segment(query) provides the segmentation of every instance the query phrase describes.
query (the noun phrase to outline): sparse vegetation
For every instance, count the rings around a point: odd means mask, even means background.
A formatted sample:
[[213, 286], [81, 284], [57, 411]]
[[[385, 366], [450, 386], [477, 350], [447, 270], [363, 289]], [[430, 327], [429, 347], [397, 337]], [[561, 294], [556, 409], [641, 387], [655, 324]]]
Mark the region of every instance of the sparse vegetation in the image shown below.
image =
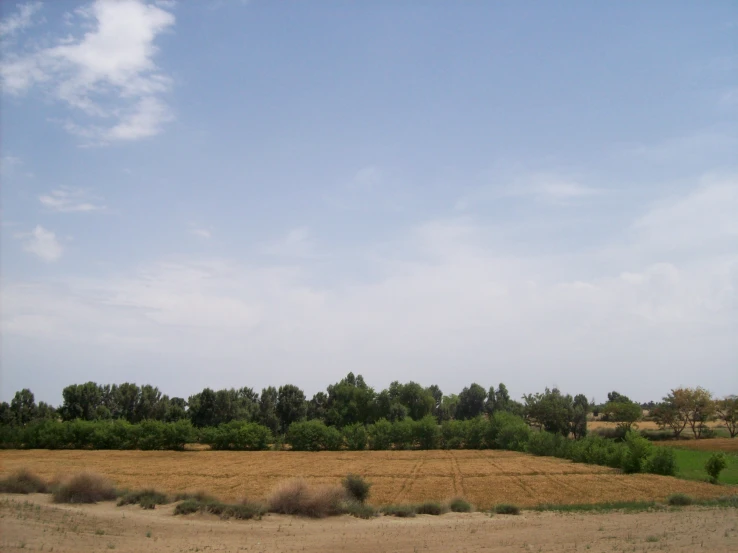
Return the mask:
[[153, 509], [157, 505], [163, 505], [171, 502], [170, 498], [165, 494], [153, 489], [149, 489], [127, 492], [120, 496], [116, 505], [121, 506], [133, 504], [137, 504], [146, 509]]
[[453, 512], [466, 513], [472, 511], [472, 506], [469, 502], [462, 498], [458, 497], [449, 501], [449, 509]]
[[115, 499], [117, 495], [115, 490], [109, 481], [98, 475], [91, 473], [81, 473], [72, 477], [66, 482], [62, 483], [53, 490], [53, 500], [57, 503], [95, 503], [100, 501], [111, 500]]
[[436, 515], [441, 515], [445, 513], [449, 510], [447, 506], [437, 502], [428, 501], [418, 504], [415, 508], [417, 514]]
[[388, 505], [380, 508], [380, 512], [385, 515], [389, 516], [393, 516], [403, 518], [415, 517], [417, 515], [416, 506], [414, 505]]
[[520, 515], [520, 509], [518, 506], [511, 504], [500, 504], [495, 506], [493, 510], [496, 514], [505, 515]]
[[673, 494], [669, 496], [667, 501], [669, 505], [674, 506], [685, 506], [692, 505], [694, 502], [693, 498], [688, 495], [682, 493]]

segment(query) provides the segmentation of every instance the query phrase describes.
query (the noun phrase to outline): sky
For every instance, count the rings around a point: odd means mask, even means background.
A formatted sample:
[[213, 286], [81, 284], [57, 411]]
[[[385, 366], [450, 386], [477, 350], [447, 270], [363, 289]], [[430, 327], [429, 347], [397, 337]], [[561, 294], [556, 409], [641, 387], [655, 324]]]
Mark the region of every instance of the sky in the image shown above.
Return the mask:
[[3, 2], [0, 23], [0, 176], [2, 187], [0, 400], [27, 386], [39, 400], [59, 404], [64, 385], [81, 382], [154, 384], [171, 396], [187, 397], [205, 388], [297, 384], [310, 396], [354, 371], [379, 391], [394, 380], [436, 384], [449, 395], [476, 381], [486, 387], [504, 381], [514, 398], [551, 387], [603, 401], [613, 389], [640, 401], [657, 400], [677, 386], [704, 386], [719, 396], [738, 392], [738, 4], [731, 1], [618, 3], [562, 2], [280, 2], [261, 0]]

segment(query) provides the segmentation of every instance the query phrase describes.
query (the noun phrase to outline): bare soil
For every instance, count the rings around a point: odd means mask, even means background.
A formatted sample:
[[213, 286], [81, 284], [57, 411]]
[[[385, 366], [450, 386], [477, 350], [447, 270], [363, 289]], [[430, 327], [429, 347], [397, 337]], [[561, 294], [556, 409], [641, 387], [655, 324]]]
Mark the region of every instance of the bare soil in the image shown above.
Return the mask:
[[109, 502], [92, 505], [53, 505], [48, 495], [14, 496], [0, 494], [0, 549], [4, 552], [29, 551], [68, 552], [100, 551], [131, 552], [260, 551], [381, 552], [518, 551], [550, 552], [555, 551], [607, 552], [616, 551], [702, 551], [719, 552], [738, 551], [738, 510], [694, 507], [632, 514], [617, 512], [602, 514], [569, 514], [525, 512], [519, 516], [491, 516], [481, 513], [420, 516], [413, 519], [383, 517], [365, 521], [346, 516], [317, 520], [271, 515], [259, 521], [223, 521], [211, 515], [172, 516], [173, 505], [163, 506], [151, 511], [134, 506], [118, 507]]

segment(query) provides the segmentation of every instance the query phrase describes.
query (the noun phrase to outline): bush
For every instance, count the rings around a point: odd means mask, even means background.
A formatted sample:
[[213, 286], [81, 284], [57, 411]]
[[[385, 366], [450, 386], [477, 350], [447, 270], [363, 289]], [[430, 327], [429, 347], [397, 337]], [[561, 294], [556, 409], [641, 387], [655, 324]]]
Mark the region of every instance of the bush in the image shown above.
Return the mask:
[[117, 505], [122, 506], [132, 504], [139, 504], [141, 507], [146, 508], [153, 509], [155, 505], [159, 505], [168, 504], [170, 501], [167, 495], [152, 489], [145, 489], [124, 493], [118, 500]]
[[400, 450], [412, 449], [414, 444], [414, 422], [411, 418], [406, 418], [392, 423], [391, 437], [394, 448]]
[[26, 469], [22, 469], [0, 480], [0, 493], [24, 494], [37, 493], [48, 493], [48, 485], [40, 478]]
[[444, 421], [441, 425], [441, 446], [445, 449], [460, 449], [464, 447], [465, 433], [465, 425], [463, 421], [455, 420]]
[[392, 423], [383, 418], [368, 427], [367, 431], [369, 436], [369, 443], [372, 450], [387, 450], [391, 448], [392, 440]]
[[334, 450], [339, 448], [342, 437], [339, 431], [333, 427], [327, 427], [321, 420], [309, 420], [311, 421], [295, 422], [289, 426], [286, 437], [286, 442], [290, 444], [295, 451], [309, 451]]
[[343, 437], [349, 450], [360, 451], [365, 449], [367, 444], [367, 437], [368, 435], [366, 427], [360, 423], [357, 423], [350, 425], [343, 428]]
[[476, 417], [476, 418], [464, 421], [465, 436], [464, 439], [466, 449], [483, 449], [490, 446], [486, 438], [489, 432], [490, 426], [488, 420], [481, 416]]
[[644, 472], [647, 466], [648, 460], [652, 452], [653, 445], [646, 439], [636, 432], [630, 430], [625, 437], [625, 442], [628, 448], [623, 461], [622, 469], [626, 474]]
[[90, 473], [81, 473], [74, 476], [68, 481], [58, 486], [53, 492], [53, 501], [57, 503], [95, 503], [99, 501], [112, 500], [116, 498], [116, 492], [112, 485], [105, 479], [98, 475]]
[[227, 504], [219, 502], [211, 502], [201, 503], [201, 511], [217, 515], [223, 519], [227, 519], [232, 518], [244, 520], [253, 519], [260, 519], [266, 512], [266, 507], [260, 503], [245, 501], [245, 500], [238, 504]]
[[380, 510], [384, 515], [405, 518], [415, 517], [417, 513], [416, 510], [416, 506], [412, 505], [391, 505], [387, 506], [383, 506]]
[[462, 498], [453, 498], [449, 503], [449, 509], [453, 512], [458, 512], [467, 513], [472, 511], [472, 506], [469, 502]]
[[258, 424], [239, 421], [232, 421], [232, 422], [221, 424], [216, 427], [205, 428], [202, 433], [202, 442], [210, 445], [213, 450], [267, 450], [272, 439], [272, 432], [266, 427]]
[[370, 492], [371, 484], [365, 481], [361, 476], [350, 474], [341, 482], [349, 498], [351, 498], [360, 503], [365, 503], [369, 496]]
[[343, 488], [335, 486], [319, 486], [311, 487], [303, 479], [294, 479], [279, 485], [270, 495], [267, 502], [269, 511], [276, 513], [303, 516], [314, 518], [320, 518], [341, 513], [346, 497]]
[[711, 482], [717, 484], [720, 472], [726, 468], [727, 464], [727, 460], [725, 454], [722, 452], [714, 452], [708, 459], [705, 464], [705, 469], [709, 476]]
[[186, 499], [180, 503], [175, 507], [174, 514], [177, 515], [185, 515], [197, 512], [201, 510], [203, 506], [203, 502], [199, 501], [195, 499]]
[[520, 515], [520, 509], [518, 506], [511, 504], [500, 504], [494, 507], [494, 511], [496, 514], [513, 515]]
[[436, 502], [423, 502], [425, 503], [418, 504], [415, 509], [417, 514], [437, 515], [441, 515], [449, 511], [446, 506]]
[[440, 430], [435, 417], [428, 415], [414, 423], [414, 437], [420, 448], [426, 450], [436, 449], [438, 447], [440, 436]]
[[673, 449], [668, 447], [657, 447], [647, 463], [647, 472], [660, 475], [669, 476], [675, 476], [677, 468], [676, 455]]
[[692, 505], [693, 501], [692, 497], [682, 493], [677, 493], [669, 496], [667, 501], [669, 505], [676, 506], [685, 506]]
[[531, 432], [529, 426], [522, 418], [507, 412], [496, 412], [493, 416], [490, 425], [490, 437], [494, 436], [494, 445], [502, 449], [517, 451], [525, 451]]

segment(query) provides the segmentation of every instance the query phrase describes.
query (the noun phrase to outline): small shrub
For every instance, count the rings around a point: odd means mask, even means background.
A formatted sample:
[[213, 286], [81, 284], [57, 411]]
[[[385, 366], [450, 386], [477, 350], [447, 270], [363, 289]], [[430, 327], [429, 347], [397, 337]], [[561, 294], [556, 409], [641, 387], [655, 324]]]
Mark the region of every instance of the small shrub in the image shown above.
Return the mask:
[[0, 493], [26, 494], [33, 493], [47, 493], [49, 490], [47, 484], [40, 478], [26, 469], [22, 469], [0, 480]]
[[416, 510], [417, 514], [437, 515], [441, 515], [449, 511], [446, 506], [436, 502], [425, 502], [416, 506]]
[[179, 493], [174, 496], [174, 501], [193, 500], [204, 503], [217, 501], [215, 500], [217, 499], [203, 491], [199, 491], [197, 492], [185, 492]]
[[682, 493], [677, 493], [669, 496], [667, 501], [669, 505], [676, 506], [683, 506], [692, 505], [693, 501], [692, 497]]
[[500, 504], [494, 507], [494, 511], [496, 514], [511, 515], [520, 515], [520, 509], [518, 506], [511, 504]]
[[99, 501], [112, 500], [116, 498], [116, 492], [112, 485], [105, 479], [98, 475], [90, 473], [81, 473], [74, 476], [68, 481], [58, 486], [53, 492], [53, 501], [57, 503], [95, 503]]
[[383, 506], [380, 510], [384, 515], [405, 518], [415, 517], [417, 513], [416, 506], [412, 505], [390, 505], [388, 506]]
[[228, 504], [217, 502], [201, 503], [200, 508], [202, 511], [220, 516], [220, 518], [225, 519], [234, 518], [243, 520], [254, 519], [260, 519], [266, 511], [265, 505], [254, 502], [244, 501], [238, 504]]
[[132, 504], [139, 504], [142, 508], [149, 509], [155, 508], [155, 505], [162, 505], [170, 502], [168, 496], [153, 489], [146, 489], [125, 493], [118, 500], [117, 505], [122, 506]]
[[374, 518], [377, 514], [376, 509], [364, 503], [356, 501], [348, 501], [344, 506], [344, 511], [345, 513], [358, 518], [367, 519]]
[[727, 460], [725, 454], [722, 452], [716, 452], [709, 457], [705, 464], [705, 469], [709, 476], [712, 483], [717, 484], [720, 472], [726, 468], [727, 464]]
[[186, 499], [177, 505], [174, 510], [174, 515], [185, 515], [197, 512], [202, 509], [203, 503], [195, 499]]
[[648, 459], [652, 453], [653, 446], [650, 442], [635, 431], [628, 431], [625, 437], [625, 442], [628, 448], [623, 461], [622, 469], [627, 474], [643, 472], [647, 465]]
[[350, 474], [341, 482], [349, 497], [360, 503], [365, 503], [368, 498], [370, 493], [371, 483], [366, 482], [361, 476]]
[[472, 507], [470, 503], [462, 498], [458, 497], [452, 499], [449, 503], [449, 509], [453, 512], [458, 512], [467, 513], [472, 511]]
[[269, 511], [276, 513], [304, 516], [312, 518], [323, 518], [327, 516], [339, 514], [342, 510], [342, 505], [345, 501], [345, 493], [343, 488], [335, 486], [319, 486], [311, 487], [303, 479], [294, 479], [279, 485], [270, 495], [267, 502]]

